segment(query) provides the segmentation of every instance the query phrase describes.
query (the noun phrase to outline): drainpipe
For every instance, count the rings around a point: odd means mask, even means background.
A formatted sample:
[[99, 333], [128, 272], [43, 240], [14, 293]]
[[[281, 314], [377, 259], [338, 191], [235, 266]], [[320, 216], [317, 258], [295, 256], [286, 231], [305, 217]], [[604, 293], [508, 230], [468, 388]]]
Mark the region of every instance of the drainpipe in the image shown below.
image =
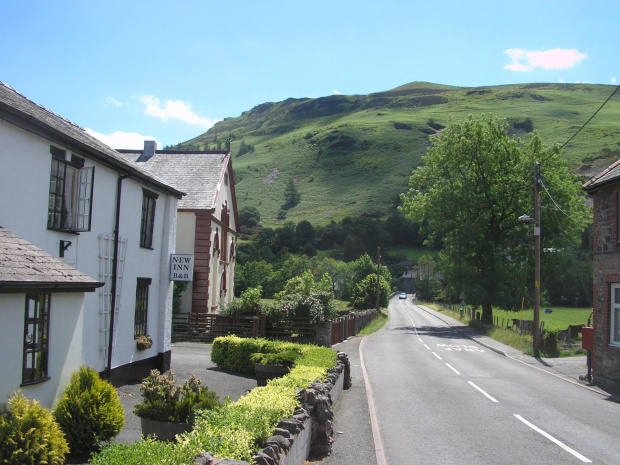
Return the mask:
[[114, 328], [115, 316], [116, 296], [118, 265], [118, 259], [119, 239], [120, 217], [121, 199], [122, 181], [130, 176], [124, 175], [119, 175], [117, 182], [117, 193], [115, 218], [114, 241], [114, 251], [112, 271], [111, 296], [110, 328], [109, 332], [108, 351], [108, 356], [106, 372], [106, 378], [111, 381], [112, 350], [113, 346]]

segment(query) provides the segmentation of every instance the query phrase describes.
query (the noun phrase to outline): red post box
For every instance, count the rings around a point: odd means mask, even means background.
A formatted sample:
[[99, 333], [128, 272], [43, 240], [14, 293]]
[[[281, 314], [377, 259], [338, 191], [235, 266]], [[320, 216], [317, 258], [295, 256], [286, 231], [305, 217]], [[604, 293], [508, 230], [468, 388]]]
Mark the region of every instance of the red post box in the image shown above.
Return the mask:
[[582, 348], [588, 350], [592, 350], [593, 348], [593, 327], [583, 327], [582, 330]]

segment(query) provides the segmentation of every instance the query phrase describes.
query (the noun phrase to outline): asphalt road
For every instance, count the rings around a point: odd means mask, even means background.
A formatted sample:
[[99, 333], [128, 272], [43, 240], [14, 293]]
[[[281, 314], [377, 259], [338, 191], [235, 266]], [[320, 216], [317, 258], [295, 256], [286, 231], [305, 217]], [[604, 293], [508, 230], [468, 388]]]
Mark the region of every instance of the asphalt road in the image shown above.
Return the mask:
[[385, 328], [362, 341], [361, 353], [372, 394], [371, 418], [374, 407], [379, 436], [377, 462], [397, 465], [412, 464], [574, 464], [583, 463], [620, 464], [620, 405], [601, 393], [537, 370], [476, 343], [438, 317], [434, 312], [415, 305], [409, 300], [392, 299], [389, 307], [390, 319]]

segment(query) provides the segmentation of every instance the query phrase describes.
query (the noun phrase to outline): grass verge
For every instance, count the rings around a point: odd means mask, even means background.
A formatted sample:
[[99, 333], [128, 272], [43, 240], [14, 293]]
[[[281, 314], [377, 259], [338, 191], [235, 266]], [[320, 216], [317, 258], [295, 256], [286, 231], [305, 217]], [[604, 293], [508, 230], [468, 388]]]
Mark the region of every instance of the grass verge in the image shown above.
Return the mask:
[[369, 324], [360, 331], [360, 334], [369, 335], [381, 329], [387, 323], [388, 319], [388, 314], [386, 309], [381, 309], [378, 317], [370, 322]]
[[[460, 313], [452, 311], [437, 304], [433, 304], [425, 303], [424, 305], [464, 323], [470, 326], [479, 332], [509, 346], [517, 349], [528, 355], [533, 356], [533, 339], [532, 335], [520, 334], [516, 331], [485, 324], [477, 320], [472, 321], [469, 317], [460, 315]], [[586, 354], [585, 350], [580, 347], [568, 346], [560, 345], [559, 357], [581, 356]]]

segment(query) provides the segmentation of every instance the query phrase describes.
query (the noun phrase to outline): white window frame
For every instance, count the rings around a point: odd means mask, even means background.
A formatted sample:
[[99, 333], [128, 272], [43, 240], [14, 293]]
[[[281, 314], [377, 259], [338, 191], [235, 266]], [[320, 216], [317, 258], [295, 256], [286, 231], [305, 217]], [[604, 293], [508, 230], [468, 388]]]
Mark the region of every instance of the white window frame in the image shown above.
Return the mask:
[[611, 305], [610, 312], [610, 345], [620, 347], [620, 283], [615, 283], [611, 285], [611, 292], [610, 301]]

